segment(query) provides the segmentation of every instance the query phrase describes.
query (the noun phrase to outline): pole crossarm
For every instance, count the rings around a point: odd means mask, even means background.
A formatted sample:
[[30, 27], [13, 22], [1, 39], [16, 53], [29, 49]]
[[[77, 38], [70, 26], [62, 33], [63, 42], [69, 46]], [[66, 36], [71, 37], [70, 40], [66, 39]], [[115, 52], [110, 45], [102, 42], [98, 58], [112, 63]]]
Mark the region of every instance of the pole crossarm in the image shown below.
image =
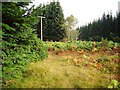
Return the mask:
[[42, 34], [43, 36], [42, 31], [42, 19], [46, 17], [41, 16], [37, 16], [40, 18], [41, 18], [41, 41], [43, 41], [43, 37]]

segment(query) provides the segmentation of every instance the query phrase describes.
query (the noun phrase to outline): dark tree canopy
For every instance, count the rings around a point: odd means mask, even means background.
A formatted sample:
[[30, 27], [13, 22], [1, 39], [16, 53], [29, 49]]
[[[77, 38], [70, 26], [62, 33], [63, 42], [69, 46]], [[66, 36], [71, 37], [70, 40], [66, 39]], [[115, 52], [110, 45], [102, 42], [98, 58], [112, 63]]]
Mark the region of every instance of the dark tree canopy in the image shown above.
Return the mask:
[[[50, 40], [54, 41], [58, 41], [62, 40], [65, 36], [65, 32], [64, 21], [65, 23], [63, 12], [61, 7], [60, 2], [50, 2], [50, 4], [44, 5], [39, 5], [39, 7], [37, 7], [34, 13], [38, 16], [43, 16], [46, 18], [44, 19], [43, 20], [43, 39], [45, 40], [52, 41]], [[39, 22], [37, 26], [37, 30], [38, 36], [39, 38], [41, 34], [40, 31], [40, 25], [41, 27], [40, 23], [42, 22]]]
[[85, 40], [100, 41], [101, 39], [102, 38], [108, 38], [106, 39], [111, 40], [119, 42], [120, 40], [120, 14], [119, 12], [115, 18], [114, 16], [113, 18], [112, 13], [108, 13], [107, 15], [105, 14], [103, 14], [102, 18], [94, 21], [93, 23], [89, 23], [88, 25], [82, 26], [79, 30], [80, 34], [79, 35], [79, 39], [81, 40]]

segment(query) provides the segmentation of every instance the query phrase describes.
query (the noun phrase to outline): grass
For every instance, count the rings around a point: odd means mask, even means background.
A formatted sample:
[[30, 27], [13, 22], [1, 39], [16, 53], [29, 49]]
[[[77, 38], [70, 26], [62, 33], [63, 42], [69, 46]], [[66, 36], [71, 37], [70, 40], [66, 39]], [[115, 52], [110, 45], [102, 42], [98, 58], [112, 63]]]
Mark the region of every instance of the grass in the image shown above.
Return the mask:
[[[33, 63], [30, 64], [26, 73], [24, 73], [23, 78], [20, 79], [15, 81], [13, 86], [11, 87], [22, 88], [97, 88], [107, 88], [114, 77], [111, 71], [110, 73], [104, 72], [100, 69], [98, 69], [96, 65], [99, 64], [95, 62], [95, 58], [96, 60], [99, 58], [100, 58], [102, 54], [105, 57], [109, 59], [110, 58], [117, 60], [119, 58], [116, 58], [116, 54], [114, 55], [107, 55], [103, 52], [91, 53], [87, 52], [81, 53], [83, 54], [73, 51], [63, 51], [59, 53], [59, 54], [54, 51], [49, 51], [49, 57], [46, 59], [45, 60]], [[77, 63], [76, 64], [75, 60], [79, 60], [77, 59], [81, 60]], [[114, 63], [114, 65], [118, 65], [116, 64]], [[103, 70], [103, 67], [99, 67], [102, 68]], [[108, 62], [107, 60], [106, 62]]]

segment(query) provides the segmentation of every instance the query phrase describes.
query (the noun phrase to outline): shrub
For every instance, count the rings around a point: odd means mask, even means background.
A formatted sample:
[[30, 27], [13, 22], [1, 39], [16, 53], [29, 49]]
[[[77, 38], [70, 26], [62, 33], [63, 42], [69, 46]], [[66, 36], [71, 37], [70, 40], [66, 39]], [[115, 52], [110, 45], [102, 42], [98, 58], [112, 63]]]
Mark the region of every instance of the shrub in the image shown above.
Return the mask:
[[110, 85], [109, 84], [108, 88], [113, 88], [120, 89], [120, 82], [114, 79], [112, 79]]
[[32, 44], [30, 45], [17, 45], [13, 48], [9, 49], [4, 48], [6, 47], [10, 44], [12, 43], [5, 43], [3, 40], [3, 44], [2, 42], [4, 49], [3, 47], [2, 56], [2, 66], [3, 66], [2, 70], [3, 74], [2, 73], [3, 80], [3, 84], [4, 86], [7, 82], [8, 81], [12, 80], [13, 79], [17, 79], [21, 77], [22, 77], [22, 73], [26, 71], [26, 68], [29, 63], [32, 62], [41, 60], [47, 57], [48, 56], [47, 51], [47, 46], [41, 41], [36, 37], [35, 36], [33, 40], [31, 40]]
[[106, 39], [102, 38], [101, 41], [101, 45], [100, 43], [101, 47], [101, 48], [108, 49], [108, 47], [109, 41]]

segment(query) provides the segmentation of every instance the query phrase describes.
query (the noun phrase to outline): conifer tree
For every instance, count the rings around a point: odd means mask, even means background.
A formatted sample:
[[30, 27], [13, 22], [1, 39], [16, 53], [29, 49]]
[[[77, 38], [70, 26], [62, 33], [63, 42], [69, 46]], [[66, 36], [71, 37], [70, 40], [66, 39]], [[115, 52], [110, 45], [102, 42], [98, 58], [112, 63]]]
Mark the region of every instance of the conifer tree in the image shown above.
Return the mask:
[[119, 32], [120, 32], [119, 26], [120, 26], [119, 24], [120, 20], [120, 16], [119, 12], [115, 18], [114, 16], [113, 18], [112, 13], [105, 14], [105, 12], [102, 17], [102, 18], [99, 19], [94, 21], [94, 22], [87, 24], [89, 25], [82, 26], [79, 30], [80, 34], [79, 35], [79, 39], [86, 40], [91, 40], [100, 41], [102, 37], [103, 38], [108, 38], [106, 39], [116, 41], [118, 42], [120, 41], [119, 36], [120, 38], [119, 34], [120, 36]]
[[25, 72], [26, 68], [25, 70], [26, 64], [27, 66], [29, 62], [36, 61], [40, 60], [46, 57], [47, 57], [47, 49], [39, 38], [37, 38], [37, 35], [32, 27], [33, 27], [36, 22], [37, 24], [37, 18], [33, 15], [30, 13], [32, 9], [33, 8], [27, 9], [26, 6], [30, 3], [28, 2], [3, 2], [2, 5], [2, 73], [3, 87], [4, 87], [7, 81], [12, 80], [16, 78], [16, 79], [22, 77], [22, 73]]
[[[54, 41], [58, 41], [62, 40], [65, 36], [65, 29], [64, 24], [65, 22], [62, 8], [60, 4], [60, 2], [56, 1], [58, 2], [50, 2], [50, 4], [44, 5], [43, 4], [42, 8], [38, 8], [36, 9], [41, 9], [42, 11], [43, 12], [39, 12], [38, 15], [39, 16], [43, 16], [46, 18], [44, 19], [43, 20], [43, 40], [47, 40], [52, 41], [50, 40]], [[38, 37], [40, 37], [40, 21], [37, 26]], [[36, 11], [36, 14], [38, 11], [40, 10]]]

